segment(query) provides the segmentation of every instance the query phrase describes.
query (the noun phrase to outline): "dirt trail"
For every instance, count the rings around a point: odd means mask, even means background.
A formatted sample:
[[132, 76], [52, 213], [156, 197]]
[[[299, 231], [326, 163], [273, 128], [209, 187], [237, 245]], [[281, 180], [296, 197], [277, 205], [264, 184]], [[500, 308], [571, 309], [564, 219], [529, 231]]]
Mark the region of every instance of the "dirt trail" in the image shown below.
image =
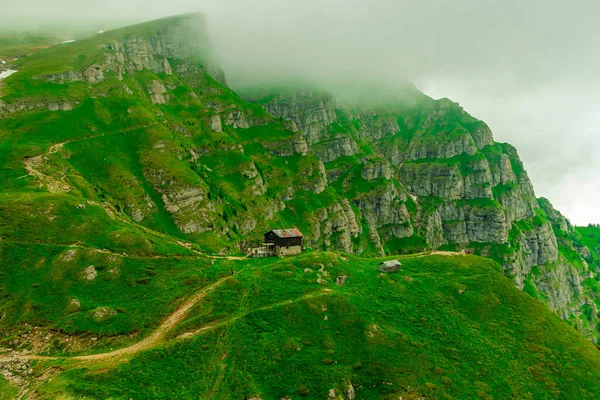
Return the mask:
[[42, 168], [48, 156], [61, 150], [65, 144], [98, 138], [107, 135], [119, 134], [141, 129], [161, 123], [159, 122], [153, 122], [145, 125], [128, 128], [114, 132], [110, 132], [69, 140], [59, 143], [54, 144], [49, 147], [48, 151], [39, 155], [30, 157], [26, 157], [23, 161], [24, 166], [28, 174], [37, 178], [41, 185], [45, 185], [50, 193], [64, 192], [69, 192], [71, 188], [62, 177], [58, 179], [55, 177], [45, 174], [38, 169]]
[[179, 322], [185, 318], [190, 309], [209, 293], [226, 280], [230, 278], [230, 275], [219, 280], [205, 288], [200, 292], [192, 296], [182, 303], [151, 335], [128, 347], [105, 353], [81, 356], [69, 357], [74, 360], [99, 360], [118, 356], [122, 356], [135, 353], [152, 347], [162, 340], [167, 332], [175, 327]]
[[431, 251], [431, 252], [423, 254], [422, 256], [431, 255], [435, 255], [454, 256], [465, 256], [466, 254], [465, 252], [461, 252], [443, 251]]
[[[162, 323], [152, 334], [138, 342], [130, 346], [105, 353], [77, 356], [56, 357], [54, 356], [44, 356], [33, 354], [20, 354], [15, 352], [4, 355], [0, 355], [0, 363], [18, 360], [54, 360], [65, 359], [81, 361], [95, 361], [126, 356], [154, 347], [163, 341], [166, 334], [185, 318], [190, 309], [200, 301], [209, 293], [232, 276], [227, 276], [206, 287], [186, 300], [171, 314]], [[286, 300], [250, 310], [246, 312], [236, 314], [220, 321], [212, 322], [194, 331], [184, 333], [178, 336], [177, 339], [187, 339], [198, 335], [204, 332], [237, 320], [253, 312], [271, 309], [283, 306], [300, 301], [324, 296], [332, 293], [331, 289], [323, 289], [323, 290], [305, 295], [295, 299]]]
[[306, 300], [324, 296], [332, 293], [331, 289], [325, 289], [312, 293], [310, 293], [295, 299], [286, 300], [261, 307], [255, 308], [242, 313], [236, 314], [220, 321], [212, 322], [196, 330], [184, 333], [178, 336], [177, 339], [189, 339], [211, 329], [224, 325], [241, 318], [253, 312], [272, 309], [294, 303], [302, 300]]
[[[202, 300], [205, 296], [234, 275], [228, 275], [214, 282], [188, 298], [173, 312], [165, 319], [157, 329], [148, 336], [138, 342], [127, 347], [108, 352], [88, 355], [59, 357], [53, 356], [44, 356], [33, 354], [12, 352], [5, 354], [0, 354], [0, 363], [21, 360], [55, 360], [64, 359], [84, 361], [100, 360], [121, 357], [137, 353], [155, 346], [162, 342], [168, 332], [186, 317], [189, 310]], [[229, 323], [239, 319], [253, 312], [263, 310], [275, 308], [299, 301], [327, 295], [333, 292], [327, 288], [320, 291], [308, 294], [295, 299], [286, 300], [232, 315], [220, 321], [213, 321], [198, 329], [190, 332], [186, 332], [176, 337], [176, 339], [185, 339], [193, 337], [212, 329]], [[431, 255], [458, 256], [464, 256], [465, 252], [431, 251], [404, 256], [398, 258], [413, 258]], [[207, 256], [211, 258], [238, 260], [247, 260], [247, 257], [233, 256]]]
[[[70, 192], [71, 188], [66, 181], [64, 176], [57, 177], [46, 174], [42, 171], [45, 163], [49, 156], [62, 150], [66, 144], [88, 140], [109, 135], [120, 134], [142, 129], [162, 123], [157, 121], [147, 124], [128, 128], [118, 131], [110, 132], [69, 140], [51, 145], [46, 152], [36, 156], [26, 157], [23, 161], [24, 167], [29, 175], [34, 177], [40, 182], [40, 186], [46, 186], [47, 190], [52, 193], [63, 193]], [[123, 216], [107, 202], [98, 202], [87, 199], [82, 199], [86, 203], [102, 207], [112, 219], [117, 219], [124, 223], [131, 225], [148, 233], [162, 237], [173, 241], [173, 238], [139, 224], [132, 222]], [[179, 240], [176, 244], [189, 250], [198, 255], [205, 255], [202, 253], [192, 248], [192, 244], [188, 242], [183, 242]], [[17, 178], [18, 179], [28, 176], [27, 175]]]
[[46, 186], [48, 191], [52, 193], [63, 192], [67, 192], [71, 190], [71, 187], [62, 178], [60, 179], [45, 174], [38, 169], [41, 169], [48, 156], [57, 152], [64, 147], [65, 142], [52, 145], [47, 152], [40, 155], [25, 158], [23, 161], [24, 166], [28, 174], [35, 177], [41, 184]]
[[208, 258], [220, 259], [237, 260], [248, 260], [248, 257], [236, 256], [221, 256], [207, 255]]
[[230, 278], [232, 276], [226, 276], [213, 283], [187, 299], [172, 313], [168, 316], [158, 328], [150, 335], [138, 342], [130, 346], [109, 352], [89, 355], [60, 357], [48, 356], [43, 356], [32, 354], [19, 354], [14, 352], [4, 355], [0, 355], [0, 362], [8, 362], [16, 360], [53, 360], [64, 359], [88, 361], [89, 360], [99, 360], [116, 357], [121, 357], [126, 355], [133, 354], [157, 345], [164, 338], [165, 334], [176, 326], [179, 322], [185, 318], [190, 309], [215, 288]]

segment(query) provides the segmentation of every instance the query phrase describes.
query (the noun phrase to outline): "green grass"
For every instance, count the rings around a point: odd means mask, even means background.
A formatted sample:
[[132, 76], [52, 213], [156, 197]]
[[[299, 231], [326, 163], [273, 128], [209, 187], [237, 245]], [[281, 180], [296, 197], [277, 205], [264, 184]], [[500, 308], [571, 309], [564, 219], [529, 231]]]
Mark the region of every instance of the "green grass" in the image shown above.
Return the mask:
[[516, 184], [512, 183], [504, 184], [506, 185], [501, 184], [496, 186], [492, 189], [493, 193], [495, 199], [501, 199], [505, 194], [510, 192], [516, 188]]
[[[0, 240], [0, 253], [2, 257], [0, 295], [2, 299], [1, 312], [6, 316], [2, 322], [5, 330], [27, 324], [58, 330], [72, 334], [99, 335], [101, 340], [96, 344], [101, 347], [115, 341], [132, 340], [125, 335], [140, 331], [142, 336], [177, 306], [182, 299], [207, 284], [230, 272], [232, 267], [228, 263], [212, 262], [208, 258], [174, 256], [161, 258], [125, 256], [99, 252], [94, 249], [77, 248], [65, 246], [20, 244]], [[92, 313], [103, 306], [117, 312], [105, 320], [97, 320]], [[84, 273], [90, 268], [95, 272], [88, 280]], [[59, 347], [52, 351], [64, 351]], [[78, 304], [74, 306], [74, 298]]]
[[404, 254], [417, 253], [428, 250], [431, 246], [426, 239], [417, 235], [415, 235], [405, 238], [392, 238], [385, 241], [384, 247], [389, 254]]
[[600, 227], [592, 225], [585, 227], [577, 227], [576, 230], [580, 237], [581, 244], [582, 244], [595, 253], [596, 257], [600, 257]]
[[18, 391], [6, 381], [4, 377], [0, 376], [0, 399], [3, 400], [10, 400], [14, 399], [18, 395]]
[[[289, 131], [287, 122], [268, 115], [261, 106], [272, 101], [288, 101], [271, 90], [255, 89], [247, 93], [257, 104], [250, 103], [208, 75], [202, 53], [185, 60], [168, 60], [176, 73], [126, 72], [120, 81], [113, 70], [99, 85], [80, 82], [59, 84], [32, 77], [81, 69], [102, 61], [112, 40], [152, 35], [182, 21], [175, 18], [129, 27], [38, 51], [17, 62], [20, 72], [3, 81], [3, 101], [10, 104], [37, 104], [36, 109], [3, 115], [0, 121], [0, 286], [0, 345], [8, 345], [33, 326], [88, 343], [77, 351], [58, 341], [50, 343], [50, 354], [93, 353], [130, 344], [146, 336], [185, 299], [233, 270], [239, 271], [206, 296], [168, 336], [172, 340], [119, 365], [91, 364], [81, 366], [65, 360], [36, 363], [36, 374], [52, 364], [66, 371], [50, 382], [40, 383], [41, 397], [142, 398], [298, 398], [325, 398], [333, 387], [339, 392], [352, 381], [359, 398], [586, 398], [596, 391], [600, 363], [596, 349], [535, 299], [548, 300], [537, 285], [540, 269], [525, 279], [525, 294], [516, 290], [491, 259], [504, 263], [515, 261], [518, 236], [546, 225], [549, 216], [539, 209], [532, 218], [514, 222], [509, 237], [515, 247], [497, 243], [447, 244], [443, 250], [472, 249], [480, 257], [431, 257], [401, 256], [404, 270], [386, 276], [377, 272], [378, 259], [311, 251], [297, 258], [235, 261], [202, 258], [185, 246], [209, 253], [238, 254], [240, 240], [260, 241], [268, 229], [293, 226], [302, 229], [311, 248], [326, 251], [341, 247], [346, 213], [333, 211], [344, 198], [348, 200], [362, 231], [350, 240], [355, 252], [374, 257], [380, 252], [370, 234], [377, 230], [386, 254], [416, 253], [430, 248], [425, 237], [427, 217], [448, 203], [483, 216], [505, 213], [500, 201], [511, 198], [526, 174], [514, 148], [506, 144], [491, 144], [473, 155], [463, 154], [447, 159], [405, 160], [409, 144], [424, 146], [428, 155], [437, 154], [440, 144], [461, 140], [483, 124], [446, 99], [435, 101], [413, 90], [413, 100], [386, 99], [369, 104], [375, 114], [358, 106], [336, 108], [336, 122], [325, 129], [318, 145], [324, 146], [338, 134], [356, 141], [357, 153], [324, 164], [330, 178], [324, 192], [314, 193], [323, 173], [317, 156], [296, 152], [301, 133]], [[416, 203], [409, 195], [410, 179], [460, 179], [483, 173], [477, 165], [487, 159], [494, 176], [504, 155], [508, 155], [518, 182], [476, 188], [494, 197], [458, 200], [422, 195]], [[598, 259], [600, 228], [590, 227], [558, 235], [563, 260], [590, 274], [573, 245], [586, 245]], [[411, 221], [367, 223], [367, 212], [389, 204], [407, 208]], [[366, 164], [393, 160], [395, 176], [367, 181], [360, 176]], [[147, 86], [157, 79], [166, 84], [168, 104], [152, 104]], [[571, 322], [595, 330], [593, 308], [584, 305]], [[583, 280], [584, 295], [599, 303], [596, 279]], [[369, 138], [365, 132], [398, 122], [399, 132], [380, 132], [382, 139]], [[329, 95], [316, 90], [304, 99], [310, 108], [330, 99]], [[209, 324], [215, 327], [186, 342], [174, 337]], [[42, 155], [36, 168], [41, 180], [27, 174], [24, 159]], [[406, 238], [390, 238], [391, 228], [411, 226], [416, 234]], [[226, 124], [232, 111], [250, 123], [248, 130]], [[65, 102], [74, 106], [71, 111], [42, 110], [48, 102]], [[50, 193], [52, 180], [70, 185], [68, 192]], [[337, 275], [349, 276], [345, 287], [332, 284]], [[4, 381], [0, 380], [0, 392], [14, 396]], [[57, 142], [65, 145], [54, 153], [43, 155]], [[102, 319], [93, 313], [104, 308], [111, 312]], [[220, 117], [222, 126], [211, 129], [213, 117]], [[33, 38], [13, 44], [26, 46], [37, 43]], [[88, 281], [83, 275], [87, 269], [97, 275]]]
[[7, 61], [20, 57], [27, 56], [42, 49], [59, 42], [58, 38], [49, 33], [21, 32], [12, 32], [4, 31], [0, 33], [0, 59]]
[[152, 233], [143, 232], [134, 225], [112, 218], [100, 205], [83, 202], [79, 198], [63, 195], [42, 193], [24, 195], [0, 195], [0, 238], [13, 242], [64, 245], [80, 245], [105, 249], [113, 252], [139, 255], [172, 254], [188, 254], [189, 251], [174, 244], [174, 240]]
[[[336, 255], [314, 253], [291, 259], [251, 261], [252, 269], [241, 273], [207, 297], [192, 313], [181, 330], [192, 330], [213, 322], [215, 327], [192, 339], [175, 341], [163, 347], [140, 354], [129, 362], [107, 369], [92, 366], [70, 369], [54, 380], [47, 393], [58, 391], [94, 398], [202, 398], [258, 396], [265, 398], [297, 397], [322, 398], [332, 389], [341, 393], [350, 382], [355, 387], [357, 398], [376, 399], [391, 395], [466, 398], [592, 398], [598, 389], [595, 377], [600, 371], [600, 355], [594, 346], [582, 338], [541, 303], [515, 288], [491, 261], [473, 256], [404, 258], [401, 271], [381, 275], [377, 270], [378, 261], [351, 257], [346, 262]], [[326, 285], [315, 281], [321, 264], [329, 274]], [[341, 274], [348, 276], [346, 285], [340, 287], [331, 282]]]

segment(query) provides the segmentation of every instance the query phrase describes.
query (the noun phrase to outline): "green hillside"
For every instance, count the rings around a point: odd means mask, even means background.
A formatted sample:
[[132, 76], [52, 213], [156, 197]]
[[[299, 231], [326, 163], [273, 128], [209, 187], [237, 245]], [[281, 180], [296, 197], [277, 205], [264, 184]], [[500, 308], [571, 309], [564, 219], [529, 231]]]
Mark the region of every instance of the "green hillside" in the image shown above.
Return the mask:
[[[593, 398], [599, 390], [600, 358], [597, 348], [600, 296], [600, 260], [596, 227], [575, 228], [545, 199], [538, 199], [514, 147], [494, 141], [490, 129], [449, 99], [433, 100], [409, 85], [395, 91], [376, 91], [346, 102], [321, 89], [278, 87], [232, 90], [215, 60], [203, 15], [189, 14], [145, 23], [38, 50], [33, 48], [13, 65], [18, 71], [0, 83], [0, 397], [87, 399], [206, 398], [294, 399], [299, 397], [352, 399], [373, 398]], [[260, 242], [268, 229], [297, 227], [305, 234], [305, 253], [294, 258], [245, 259], [246, 245]], [[384, 275], [376, 268], [384, 257], [401, 259], [402, 270]], [[347, 277], [343, 286], [334, 283], [339, 276]]]
[[[36, 390], [52, 397], [58, 393], [95, 398], [241, 398], [245, 396], [267, 398], [325, 398], [332, 388], [340, 398], [349, 398], [347, 393], [351, 386], [357, 398], [417, 398], [424, 396], [435, 398], [593, 398], [598, 388], [597, 375], [600, 371], [600, 355], [595, 347], [538, 302], [517, 289], [501, 275], [496, 264], [483, 258], [457, 255], [404, 256], [401, 270], [388, 274], [377, 271], [378, 260], [330, 253], [311, 253], [296, 258], [230, 262], [237, 274], [223, 276], [215, 288], [190, 310], [186, 318], [168, 332], [160, 343], [143, 352], [88, 361], [67, 359], [36, 362], [34, 368], [39, 373], [49, 365], [66, 370]], [[344, 286], [335, 284], [336, 277], [347, 276]], [[146, 292], [150, 295], [154, 289], [148, 286]], [[196, 265], [195, 271], [207, 269]]]

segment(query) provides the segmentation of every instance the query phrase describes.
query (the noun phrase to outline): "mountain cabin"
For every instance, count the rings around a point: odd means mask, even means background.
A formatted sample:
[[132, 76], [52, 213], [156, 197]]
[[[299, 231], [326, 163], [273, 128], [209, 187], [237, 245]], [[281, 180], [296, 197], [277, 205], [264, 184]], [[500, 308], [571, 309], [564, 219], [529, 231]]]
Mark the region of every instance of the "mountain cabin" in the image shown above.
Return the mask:
[[279, 256], [296, 255], [301, 253], [303, 249], [303, 235], [297, 228], [293, 228], [289, 229], [278, 229], [272, 230], [264, 234], [264, 242], [267, 247], [271, 249], [272, 255]]

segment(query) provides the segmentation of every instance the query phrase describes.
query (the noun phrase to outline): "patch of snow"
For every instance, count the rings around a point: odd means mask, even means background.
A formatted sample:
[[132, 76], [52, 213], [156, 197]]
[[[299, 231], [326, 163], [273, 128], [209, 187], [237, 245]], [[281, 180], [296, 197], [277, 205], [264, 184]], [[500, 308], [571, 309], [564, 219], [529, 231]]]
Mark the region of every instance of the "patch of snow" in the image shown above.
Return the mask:
[[0, 63], [5, 64], [7, 63], [3, 60], [1, 59], [0, 59]]
[[63, 41], [61, 44], [71, 43], [77, 41], [73, 39], [71, 40]]
[[0, 72], [0, 80], [1, 80], [8, 77], [9, 76], [17, 72], [16, 70], [8, 70]]
[[103, 30], [99, 30], [98, 33], [99, 34], [101, 34], [105, 32]]

